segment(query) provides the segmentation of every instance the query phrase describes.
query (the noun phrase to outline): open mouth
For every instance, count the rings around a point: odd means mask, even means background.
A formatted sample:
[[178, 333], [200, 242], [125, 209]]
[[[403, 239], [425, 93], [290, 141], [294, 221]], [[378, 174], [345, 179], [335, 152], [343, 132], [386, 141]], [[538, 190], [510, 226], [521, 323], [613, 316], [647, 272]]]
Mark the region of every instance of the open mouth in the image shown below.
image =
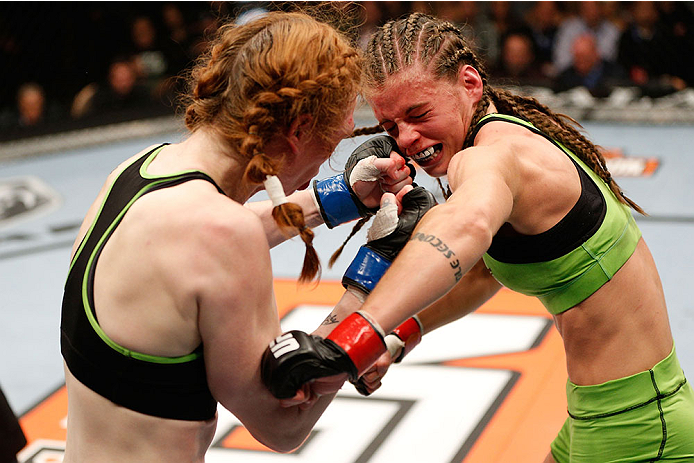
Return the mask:
[[411, 156], [412, 159], [419, 164], [424, 164], [433, 160], [439, 155], [442, 149], [442, 144], [437, 144], [422, 151]]

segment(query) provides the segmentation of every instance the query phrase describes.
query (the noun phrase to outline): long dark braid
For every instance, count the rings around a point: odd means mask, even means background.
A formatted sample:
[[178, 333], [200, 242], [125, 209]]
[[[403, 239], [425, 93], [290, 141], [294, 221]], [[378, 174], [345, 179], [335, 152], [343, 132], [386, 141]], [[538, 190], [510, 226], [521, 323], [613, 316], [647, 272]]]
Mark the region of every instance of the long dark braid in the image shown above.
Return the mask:
[[641, 214], [645, 214], [641, 207], [625, 196], [610, 174], [600, 150], [580, 132], [581, 126], [570, 117], [555, 113], [533, 98], [516, 95], [489, 85], [485, 68], [472, 49], [467, 43], [462, 31], [451, 23], [420, 13], [413, 13], [400, 19], [388, 22], [373, 35], [366, 49], [366, 62], [367, 84], [371, 89], [380, 89], [385, 83], [387, 78], [418, 62], [437, 78], [455, 79], [461, 65], [468, 64], [477, 69], [483, 84], [483, 95], [476, 108], [462, 148], [473, 146], [472, 129], [487, 112], [491, 102], [499, 113], [523, 118], [568, 148], [605, 181], [620, 202], [628, 205]]

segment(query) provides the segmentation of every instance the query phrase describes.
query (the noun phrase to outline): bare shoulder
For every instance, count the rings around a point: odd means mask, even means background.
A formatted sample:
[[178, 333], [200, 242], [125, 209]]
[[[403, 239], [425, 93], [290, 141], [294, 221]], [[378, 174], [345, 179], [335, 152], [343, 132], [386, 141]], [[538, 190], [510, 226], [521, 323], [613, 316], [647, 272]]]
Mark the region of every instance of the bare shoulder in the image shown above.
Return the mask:
[[[213, 246], [221, 242], [227, 247], [237, 242], [236, 238], [244, 237], [244, 242], [256, 245], [266, 241], [265, 236], [260, 219], [254, 212], [224, 195], [219, 193], [214, 185], [204, 180], [193, 180], [163, 192], [166, 196], [155, 198], [156, 192], [151, 194], [154, 201], [161, 201], [160, 205], [152, 204], [165, 215], [164, 222], [185, 234], [193, 233], [200, 237], [202, 246]], [[250, 237], [259, 237], [258, 242], [253, 241]]]

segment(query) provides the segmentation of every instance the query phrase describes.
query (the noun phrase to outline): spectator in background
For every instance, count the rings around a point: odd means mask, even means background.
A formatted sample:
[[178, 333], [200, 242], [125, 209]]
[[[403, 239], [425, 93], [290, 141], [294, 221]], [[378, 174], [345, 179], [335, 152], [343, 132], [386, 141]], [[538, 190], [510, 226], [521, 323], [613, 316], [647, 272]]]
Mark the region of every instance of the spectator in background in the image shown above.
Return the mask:
[[20, 87], [17, 94], [18, 124], [21, 127], [30, 127], [39, 125], [44, 122], [46, 107], [46, 100], [44, 91], [42, 87], [35, 83], [26, 83]]
[[[434, 11], [435, 15], [442, 19], [452, 23], [461, 29], [465, 37], [475, 50], [487, 64], [494, 63], [498, 57], [499, 53], [499, 48], [494, 31], [494, 26], [485, 14], [480, 11], [478, 2], [472, 1], [465, 1], [451, 2], [446, 1], [442, 2], [434, 2]], [[391, 16], [386, 19], [396, 19], [397, 17]]]
[[620, 38], [618, 61], [627, 72], [631, 82], [640, 87], [645, 95], [656, 97], [686, 88], [686, 83], [678, 74], [677, 64], [683, 57], [677, 55], [678, 51], [667, 38], [659, 20], [659, 12], [655, 2], [649, 1], [639, 1], [631, 3], [630, 8], [632, 20]]
[[660, 14], [660, 25], [666, 36], [669, 44], [669, 48], [673, 51], [674, 55], [680, 58], [677, 62], [676, 75], [681, 76], [686, 83], [690, 86], [694, 83], [694, 63], [688, 58], [694, 55], [694, 8], [691, 2], [680, 2], [664, 1], [656, 3]]
[[615, 24], [605, 18], [602, 11], [602, 2], [594, 1], [583, 1], [578, 3], [578, 15], [565, 19], [561, 24], [557, 32], [555, 47], [553, 53], [553, 63], [556, 74], [560, 74], [571, 66], [574, 42], [580, 36], [587, 33], [594, 37], [600, 59], [609, 62], [616, 61], [618, 43], [620, 31]]
[[512, 31], [503, 38], [501, 44], [501, 54], [496, 66], [491, 74], [494, 78], [495, 85], [545, 86], [551, 86], [552, 81], [542, 74], [541, 69], [537, 62], [533, 42], [529, 35], [520, 31], [516, 32]]
[[106, 84], [90, 84], [80, 91], [74, 100], [71, 113], [74, 118], [79, 118], [89, 115], [97, 115], [109, 112], [113, 113], [126, 110], [147, 108], [154, 104], [149, 89], [138, 81], [138, 76], [133, 62], [126, 58], [118, 57], [111, 63]]
[[[631, 2], [629, 9], [631, 16], [631, 21], [619, 40], [619, 62], [627, 70], [631, 83], [639, 87], [645, 96], [658, 97], [686, 88], [687, 68], [691, 66], [691, 54], [687, 55], [685, 49], [679, 46], [676, 39], [665, 31], [656, 2], [650, 1]], [[686, 67], [679, 64], [686, 63]]]
[[179, 6], [173, 3], [167, 3], [162, 6], [161, 13], [161, 18], [169, 41], [179, 46], [182, 53], [188, 61], [192, 60], [194, 56], [192, 52], [192, 46], [193, 44], [191, 31]]
[[628, 3], [623, 1], [601, 1], [600, 4], [604, 18], [615, 25], [621, 34], [626, 29], [630, 19], [627, 9]]
[[533, 5], [527, 12], [525, 22], [529, 28], [531, 37], [533, 41], [537, 64], [540, 68], [542, 74], [546, 77], [554, 76], [555, 74], [552, 61], [557, 31], [562, 17], [556, 2], [552, 1], [536, 1]]
[[16, 104], [15, 108], [8, 108], [4, 110], [0, 116], [0, 128], [9, 130], [16, 129], [25, 130], [38, 128], [43, 126], [48, 122], [58, 119], [60, 112], [59, 107], [53, 104], [48, 101], [43, 87], [39, 84], [35, 82], [29, 82], [21, 85], [18, 89], [16, 95]]
[[493, 59], [490, 64], [500, 60], [502, 51], [502, 43], [508, 33], [516, 31], [525, 31], [527, 26], [518, 15], [511, 2], [507, 1], [491, 1], [486, 3], [486, 14], [492, 27], [489, 39], [495, 43], [496, 55], [492, 57]]
[[181, 45], [174, 42], [168, 37], [161, 39], [150, 17], [145, 16], [138, 16], [131, 22], [131, 34], [132, 48], [129, 52], [133, 57], [139, 79], [155, 94], [165, 94], [168, 87], [162, 87], [167, 77], [175, 76], [185, 68], [190, 61], [190, 56]]
[[609, 96], [614, 87], [626, 84], [627, 80], [624, 72], [620, 66], [614, 62], [608, 61], [601, 57], [595, 37], [589, 33], [584, 33], [576, 38], [572, 45], [572, 65], [558, 76], [555, 86], [555, 91], [559, 92], [578, 87], [584, 87], [589, 90], [592, 95], [599, 98]]

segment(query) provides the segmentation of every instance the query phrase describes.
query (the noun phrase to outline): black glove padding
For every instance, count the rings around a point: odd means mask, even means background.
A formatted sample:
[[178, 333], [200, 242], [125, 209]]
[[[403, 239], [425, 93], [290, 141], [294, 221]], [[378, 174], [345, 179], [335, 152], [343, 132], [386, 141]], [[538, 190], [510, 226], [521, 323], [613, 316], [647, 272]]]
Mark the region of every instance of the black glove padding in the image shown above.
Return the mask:
[[388, 259], [392, 262], [409, 240], [416, 226], [427, 211], [438, 204], [433, 194], [423, 187], [417, 186], [402, 197], [402, 210], [398, 218], [398, 224], [394, 231], [386, 236], [367, 242], [365, 246], [384, 257]]
[[287, 399], [293, 397], [302, 385], [311, 380], [343, 373], [348, 373], [351, 377], [355, 377], [357, 373], [354, 365], [345, 351], [338, 345], [330, 339], [326, 339], [297, 330], [293, 330], [286, 333], [276, 339], [264, 352], [261, 363], [261, 377], [263, 382], [277, 399]]
[[392, 262], [409, 240], [419, 220], [437, 203], [432, 193], [422, 187], [416, 187], [402, 197], [402, 211], [398, 218], [398, 222], [394, 230], [386, 236], [369, 241], [359, 249], [357, 255], [347, 269], [342, 278], [342, 283], [345, 288], [352, 286], [360, 289], [366, 293], [370, 293]]
[[[402, 156], [395, 139], [386, 135], [380, 135], [367, 140], [355, 149], [349, 157], [345, 165], [345, 181], [352, 191], [350, 175], [359, 161], [373, 155], [379, 158], [389, 158], [391, 152], [395, 151]], [[376, 213], [379, 207], [368, 208], [359, 201], [354, 201], [363, 217]], [[406, 163], [410, 170], [410, 177], [414, 180], [416, 172], [414, 167], [405, 157]]]

